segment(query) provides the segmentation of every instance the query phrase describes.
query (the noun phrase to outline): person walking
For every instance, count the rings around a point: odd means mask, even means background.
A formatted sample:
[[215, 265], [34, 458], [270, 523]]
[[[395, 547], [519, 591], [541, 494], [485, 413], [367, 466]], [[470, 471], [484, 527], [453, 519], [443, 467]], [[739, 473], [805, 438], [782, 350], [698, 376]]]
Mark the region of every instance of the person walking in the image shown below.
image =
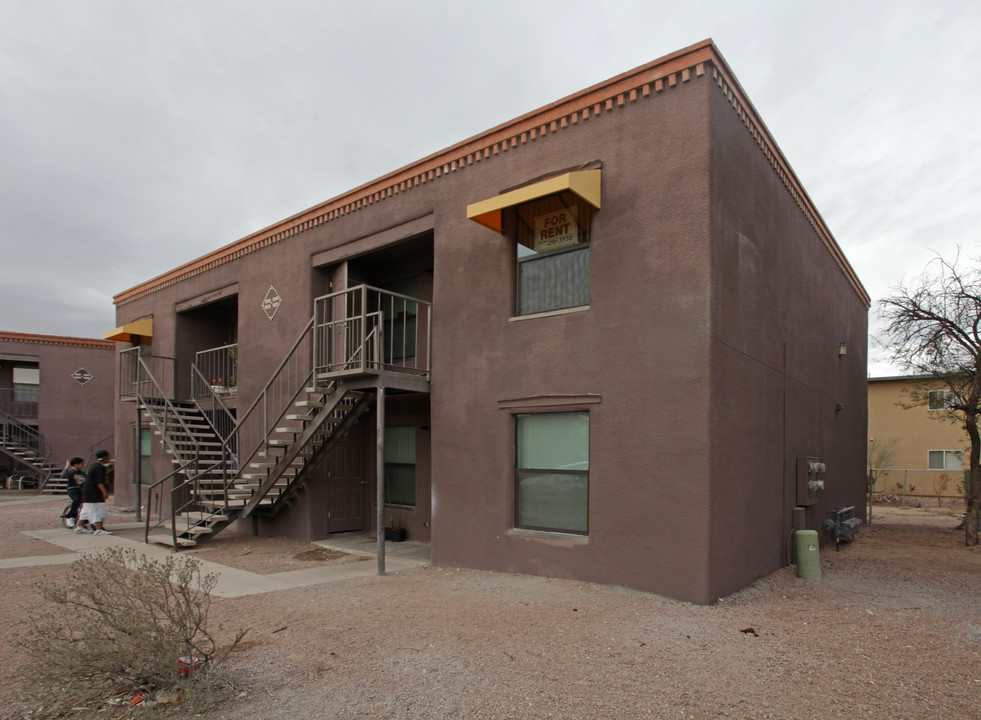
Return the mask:
[[60, 477], [66, 480], [66, 491], [72, 502], [71, 508], [65, 516], [69, 528], [76, 527], [76, 523], [81, 503], [81, 486], [85, 479], [85, 474], [83, 471], [84, 460], [80, 457], [74, 457], [66, 462], [66, 466], [62, 471]]
[[83, 523], [87, 522], [95, 527], [94, 533], [98, 535], [112, 535], [104, 526], [104, 522], [107, 516], [108, 487], [106, 478], [108, 465], [111, 461], [109, 452], [105, 450], [99, 450], [95, 456], [95, 461], [90, 464], [85, 473], [85, 481], [82, 487], [82, 506], [76, 531], [91, 532], [91, 530], [84, 527]]

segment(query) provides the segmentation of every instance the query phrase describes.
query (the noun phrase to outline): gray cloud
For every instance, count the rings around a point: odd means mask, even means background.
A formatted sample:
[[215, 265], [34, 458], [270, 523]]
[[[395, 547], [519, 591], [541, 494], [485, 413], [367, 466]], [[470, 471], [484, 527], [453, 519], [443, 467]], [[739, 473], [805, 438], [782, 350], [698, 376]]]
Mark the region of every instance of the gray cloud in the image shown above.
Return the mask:
[[[125, 0], [0, 0], [0, 238], [5, 284], [0, 310], [0, 329], [96, 337], [114, 325], [112, 295], [323, 200], [553, 100], [704, 38], [714, 38], [874, 298], [921, 270], [933, 253], [977, 255], [981, 183], [974, 169], [981, 154], [981, 102], [969, 87], [981, 66], [981, 6], [959, 2], [724, 2], [565, 1], [470, 3], [440, 1], [349, 3], [308, 0], [172, 0], [166, 4]], [[876, 352], [872, 374], [890, 371]]]

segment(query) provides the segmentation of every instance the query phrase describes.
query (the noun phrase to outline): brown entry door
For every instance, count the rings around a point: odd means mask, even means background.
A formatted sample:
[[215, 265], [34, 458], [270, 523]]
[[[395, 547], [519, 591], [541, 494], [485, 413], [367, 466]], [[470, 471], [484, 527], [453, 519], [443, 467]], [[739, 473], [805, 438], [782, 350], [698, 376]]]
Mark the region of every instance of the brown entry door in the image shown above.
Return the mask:
[[328, 518], [327, 527], [329, 533], [346, 532], [368, 529], [368, 481], [366, 461], [367, 454], [365, 422], [358, 422], [339, 440], [330, 453], [328, 461]]

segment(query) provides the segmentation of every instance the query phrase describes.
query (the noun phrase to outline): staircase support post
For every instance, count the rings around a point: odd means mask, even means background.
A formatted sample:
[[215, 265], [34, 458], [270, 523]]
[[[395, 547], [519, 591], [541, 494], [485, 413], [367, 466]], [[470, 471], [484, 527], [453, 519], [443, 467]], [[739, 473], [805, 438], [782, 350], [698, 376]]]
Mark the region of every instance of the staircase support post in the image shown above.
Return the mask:
[[385, 516], [384, 458], [385, 412], [385, 388], [380, 386], [377, 390], [376, 399], [376, 493], [377, 515], [376, 521], [377, 543], [377, 573], [381, 576], [385, 576]]

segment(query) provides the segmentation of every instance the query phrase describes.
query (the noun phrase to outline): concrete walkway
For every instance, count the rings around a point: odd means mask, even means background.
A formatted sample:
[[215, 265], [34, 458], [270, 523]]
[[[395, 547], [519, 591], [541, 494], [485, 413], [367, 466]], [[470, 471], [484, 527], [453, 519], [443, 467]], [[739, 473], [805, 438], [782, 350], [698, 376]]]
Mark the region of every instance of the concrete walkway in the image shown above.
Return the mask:
[[[198, 558], [204, 573], [217, 573], [219, 580], [211, 595], [218, 597], [237, 597], [360, 577], [377, 576], [377, 563], [354, 562], [264, 575], [236, 569]], [[78, 534], [59, 527], [24, 532], [29, 536], [65, 549], [66, 553], [53, 555], [0, 559], [0, 569], [9, 568], [59, 565], [74, 562], [82, 553], [99, 551], [108, 547], [130, 548], [149, 558], [162, 559], [172, 554], [171, 550], [161, 545], [148, 544], [116, 535]], [[400, 572], [429, 564], [429, 545], [422, 543], [386, 543], [386, 574]], [[352, 534], [332, 537], [329, 541], [315, 542], [319, 546], [365, 556], [376, 557], [374, 536]], [[115, 523], [112, 530], [140, 529], [143, 523]]]

